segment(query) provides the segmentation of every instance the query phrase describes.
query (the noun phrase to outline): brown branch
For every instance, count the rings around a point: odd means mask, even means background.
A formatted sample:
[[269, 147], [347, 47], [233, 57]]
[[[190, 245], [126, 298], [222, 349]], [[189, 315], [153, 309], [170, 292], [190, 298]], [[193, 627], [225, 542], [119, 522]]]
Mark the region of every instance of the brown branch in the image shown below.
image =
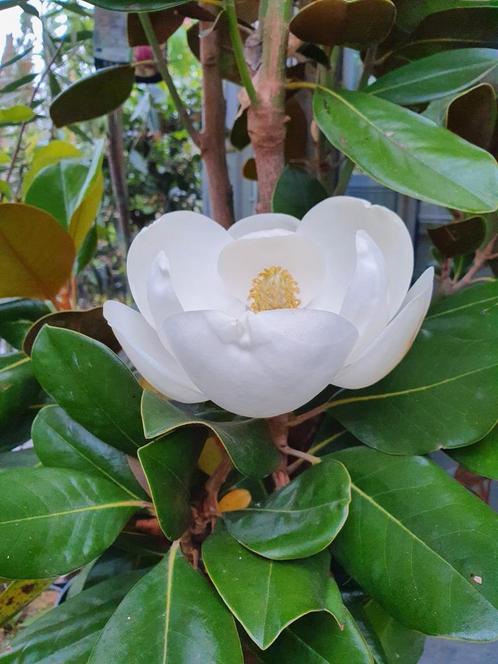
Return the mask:
[[271, 200], [276, 183], [284, 167], [284, 147], [286, 132], [285, 95], [285, 70], [288, 36], [288, 28], [292, 5], [291, 0], [265, 0], [261, 2], [260, 19], [260, 28], [263, 42], [261, 67], [256, 78], [257, 103], [250, 106], [248, 112], [248, 129], [254, 153], [258, 178], [258, 212], [271, 212]]
[[123, 126], [121, 109], [117, 109], [108, 115], [108, 158], [111, 181], [118, 214], [118, 233], [123, 245], [123, 256], [125, 256], [130, 245], [131, 237], [129, 219], [128, 194], [124, 156]]
[[488, 261], [498, 257], [498, 255], [495, 251], [495, 245], [498, 238], [498, 234], [495, 234], [488, 244], [481, 250], [476, 251], [473, 263], [465, 275], [461, 279], [451, 283], [450, 292], [453, 293], [477, 281], [476, 276], [485, 266]]
[[226, 112], [222, 78], [219, 65], [220, 53], [219, 31], [212, 28], [211, 24], [202, 22], [200, 26], [200, 46], [200, 57], [203, 74], [203, 128], [200, 137], [200, 143], [201, 155], [205, 165], [208, 183], [209, 198], [211, 203], [212, 217], [226, 229], [234, 222], [233, 199], [232, 187], [229, 178], [226, 156], [225, 133], [225, 118]]

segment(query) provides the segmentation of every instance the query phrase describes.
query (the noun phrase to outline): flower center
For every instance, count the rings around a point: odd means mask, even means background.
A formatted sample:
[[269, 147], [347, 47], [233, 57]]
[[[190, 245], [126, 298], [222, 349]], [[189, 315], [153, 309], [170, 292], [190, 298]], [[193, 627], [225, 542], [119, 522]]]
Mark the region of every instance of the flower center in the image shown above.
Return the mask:
[[301, 303], [297, 296], [299, 293], [299, 287], [296, 281], [289, 271], [279, 266], [272, 266], [262, 270], [253, 280], [248, 297], [249, 308], [255, 313], [268, 310], [280, 309], [297, 308]]

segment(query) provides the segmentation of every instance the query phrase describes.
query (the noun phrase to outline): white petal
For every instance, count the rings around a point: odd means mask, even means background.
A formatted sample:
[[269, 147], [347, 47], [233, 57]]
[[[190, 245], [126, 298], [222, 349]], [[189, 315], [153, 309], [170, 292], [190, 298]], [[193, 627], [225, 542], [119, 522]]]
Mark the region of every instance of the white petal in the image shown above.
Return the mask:
[[226, 292], [217, 271], [217, 259], [222, 248], [233, 240], [229, 233], [215, 222], [200, 214], [183, 211], [178, 211], [164, 215], [137, 235], [129, 250], [127, 264], [128, 279], [133, 296], [137, 305], [150, 324], [154, 324], [148, 301], [147, 292], [148, 273], [158, 253], [163, 250], [166, 254], [170, 263], [171, 281], [175, 292], [183, 308], [187, 310], [213, 308], [232, 311], [231, 306], [237, 306]]
[[315, 239], [325, 254], [328, 268], [327, 289], [312, 305], [316, 308], [325, 308], [332, 311], [340, 311], [345, 294], [353, 275], [355, 260], [355, 238], [357, 230], [365, 230], [382, 251], [386, 264], [389, 287], [389, 306], [390, 318], [397, 312], [407, 292], [413, 274], [413, 247], [409, 233], [405, 225], [398, 215], [384, 207], [372, 204], [360, 199], [339, 196], [324, 200], [309, 211], [300, 223], [297, 232]]
[[356, 330], [349, 322], [329, 312], [297, 309], [293, 310], [274, 310], [254, 314], [250, 312], [239, 320], [214, 311], [182, 313], [168, 318], [165, 323], [166, 332], [176, 355], [200, 389], [214, 402], [231, 412], [250, 417], [268, 417], [292, 411], [307, 402], [329, 384], [331, 377], [343, 363], [357, 338]]
[[384, 330], [355, 362], [347, 366], [336, 375], [331, 382], [340, 387], [352, 389], [357, 389], [367, 387], [377, 382], [388, 374], [403, 358], [411, 347], [420, 329], [430, 304], [433, 287], [434, 269], [429, 267], [414, 285], [407, 296], [407, 303], [399, 313]]
[[153, 318], [155, 331], [159, 331], [163, 322], [168, 316], [183, 311], [180, 303], [173, 288], [170, 273], [170, 266], [169, 261], [164, 251], [162, 250], [154, 260], [147, 279], [147, 297], [150, 311]]
[[290, 273], [299, 286], [298, 297], [303, 307], [320, 292], [324, 285], [325, 267], [325, 262], [320, 250], [311, 239], [293, 233], [256, 239], [246, 238], [236, 240], [222, 250], [219, 257], [218, 268], [220, 275], [231, 294], [246, 304], [254, 280], [263, 269], [275, 266], [282, 267]]
[[188, 403], [196, 403], [206, 401], [206, 397], [200, 392], [187, 375], [174, 356], [163, 347], [155, 332], [138, 312], [116, 301], [107, 301], [104, 305], [104, 316], [111, 327], [130, 360], [141, 374], [152, 386], [165, 395], [177, 401]]
[[385, 261], [382, 253], [375, 243], [365, 231], [361, 230], [356, 233], [356, 265], [354, 274], [347, 291], [340, 313], [345, 318], [354, 324], [360, 336], [348, 360], [348, 364], [358, 358], [373, 339], [377, 337], [387, 324], [389, 319], [387, 281]]
[[245, 235], [251, 233], [276, 229], [280, 229], [295, 232], [299, 222], [297, 218], [286, 214], [274, 213], [255, 214], [254, 215], [241, 219], [230, 227], [229, 232], [233, 238], [239, 239]]

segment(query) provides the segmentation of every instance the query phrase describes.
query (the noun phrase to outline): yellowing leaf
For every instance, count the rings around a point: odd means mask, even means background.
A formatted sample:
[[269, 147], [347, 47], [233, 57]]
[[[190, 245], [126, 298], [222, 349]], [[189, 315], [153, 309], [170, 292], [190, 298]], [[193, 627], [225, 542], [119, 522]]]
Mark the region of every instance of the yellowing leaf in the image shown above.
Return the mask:
[[35, 149], [32, 161], [31, 166], [24, 176], [23, 185], [23, 193], [27, 192], [35, 176], [44, 168], [50, 165], [54, 164], [63, 159], [72, 158], [77, 158], [81, 156], [80, 150], [70, 143], [62, 140], [54, 140], [45, 145]]
[[34, 580], [16, 580], [10, 581], [7, 587], [0, 594], [0, 625], [4, 624], [16, 615], [25, 606], [44, 591], [51, 583], [50, 579], [38, 579]]
[[223, 455], [215, 436], [208, 436], [198, 460], [198, 466], [202, 471], [208, 475], [212, 475], [223, 459]]
[[90, 185], [84, 198], [70, 220], [69, 233], [78, 249], [81, 246], [87, 234], [94, 222], [99, 210], [104, 190], [104, 179], [102, 173], [99, 172], [94, 182]]
[[35, 114], [31, 108], [25, 105], [15, 105], [9, 108], [0, 109], [0, 124], [18, 124], [29, 121], [34, 118]]
[[0, 204], [0, 264], [1, 268], [0, 297], [27, 297], [39, 299], [49, 299], [55, 296], [70, 276], [75, 255], [75, 246], [70, 236], [51, 215], [30, 205], [14, 203]]
[[242, 510], [248, 507], [252, 500], [251, 494], [245, 489], [234, 489], [223, 496], [218, 503], [218, 509], [220, 513]]

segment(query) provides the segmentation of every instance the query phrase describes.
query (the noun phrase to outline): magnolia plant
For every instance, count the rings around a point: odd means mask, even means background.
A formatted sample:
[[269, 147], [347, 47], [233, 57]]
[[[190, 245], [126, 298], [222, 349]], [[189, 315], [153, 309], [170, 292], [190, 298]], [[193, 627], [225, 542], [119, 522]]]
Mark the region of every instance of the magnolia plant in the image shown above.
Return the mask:
[[[0, 126], [18, 126], [12, 154], [3, 154], [0, 218], [0, 302], [0, 336], [12, 351], [0, 356], [0, 624], [16, 637], [0, 644], [0, 662], [155, 663], [417, 664], [423, 654], [425, 635], [472, 642], [498, 641], [498, 518], [488, 503], [491, 481], [498, 479], [498, 286], [496, 282], [498, 186], [497, 69], [497, 2], [378, 0], [209, 0], [91, 0], [90, 5], [126, 13], [129, 45], [137, 48], [134, 62], [105, 68], [66, 87], [50, 100], [51, 139], [21, 163], [25, 137], [46, 94], [55, 89], [57, 55], [85, 36], [53, 36], [60, 48], [39, 76], [29, 104], [0, 109]], [[203, 161], [213, 220], [192, 211], [169, 211], [137, 234], [128, 251], [127, 272], [132, 298], [83, 311], [76, 310], [79, 274], [95, 252], [95, 220], [103, 190], [102, 160], [116, 168], [116, 115], [111, 116], [110, 142], [77, 149], [68, 136], [88, 137], [85, 123], [115, 112], [133, 92], [136, 74], [159, 74], [185, 131], [186, 149], [197, 150]], [[434, 249], [423, 270], [415, 267], [413, 245], [403, 219], [387, 208], [345, 195], [354, 168], [403, 197], [440, 205], [449, 221], [428, 231]], [[168, 40], [178, 29], [199, 61], [203, 91], [203, 109], [191, 108], [179, 93], [167, 61]], [[235, 221], [226, 153], [249, 148], [242, 176], [258, 179], [255, 215]], [[64, 588], [57, 605], [25, 625], [25, 607], [55, 584]], [[231, 127], [225, 127], [224, 80], [239, 84], [240, 109]], [[361, 70], [355, 90], [343, 84], [343, 62], [353, 48]], [[87, 33], [92, 19], [85, 5], [57, 2], [57, 12], [80, 12]], [[146, 93], [137, 86], [133, 103]]]

